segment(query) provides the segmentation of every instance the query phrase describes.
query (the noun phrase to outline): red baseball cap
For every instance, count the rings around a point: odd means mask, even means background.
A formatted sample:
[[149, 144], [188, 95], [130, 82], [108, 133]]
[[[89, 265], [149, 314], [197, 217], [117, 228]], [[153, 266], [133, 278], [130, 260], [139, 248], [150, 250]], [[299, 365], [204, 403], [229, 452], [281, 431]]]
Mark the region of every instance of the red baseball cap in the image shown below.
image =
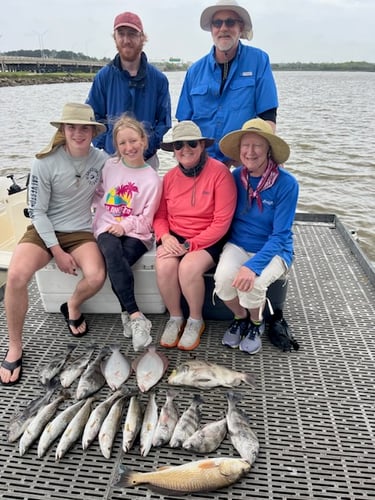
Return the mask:
[[125, 12], [116, 16], [116, 17], [114, 21], [114, 30], [124, 26], [130, 27], [139, 32], [143, 32], [143, 27], [142, 22], [138, 15], [135, 14], [131, 12]]

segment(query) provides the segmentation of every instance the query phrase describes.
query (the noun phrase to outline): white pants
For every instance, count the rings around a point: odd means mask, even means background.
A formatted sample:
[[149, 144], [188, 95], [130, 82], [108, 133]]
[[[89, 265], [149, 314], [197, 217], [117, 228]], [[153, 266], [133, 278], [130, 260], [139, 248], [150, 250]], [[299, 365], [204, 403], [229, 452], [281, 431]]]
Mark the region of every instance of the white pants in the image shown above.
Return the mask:
[[283, 259], [279, 256], [275, 256], [262, 272], [261, 275], [256, 277], [253, 289], [249, 292], [242, 292], [232, 286], [232, 283], [241, 266], [255, 254], [246, 251], [242, 248], [230, 243], [226, 243], [221, 254], [214, 277], [215, 281], [215, 292], [222, 301], [230, 301], [238, 297], [240, 305], [247, 309], [254, 309], [261, 308], [265, 305], [267, 289], [270, 285], [278, 279], [287, 274], [288, 269]]

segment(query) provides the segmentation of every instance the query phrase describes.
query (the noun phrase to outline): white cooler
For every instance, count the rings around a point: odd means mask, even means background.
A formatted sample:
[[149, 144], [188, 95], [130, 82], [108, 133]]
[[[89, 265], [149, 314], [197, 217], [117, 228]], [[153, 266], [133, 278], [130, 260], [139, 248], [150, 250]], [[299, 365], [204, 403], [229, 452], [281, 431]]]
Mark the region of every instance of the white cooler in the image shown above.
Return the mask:
[[[58, 269], [54, 259], [46, 266], [35, 273], [36, 281], [44, 308], [48, 312], [60, 312], [60, 307], [62, 303], [66, 302], [72, 293], [78, 281], [82, 275], [78, 272], [78, 276], [74, 276], [63, 273]], [[164, 313], [166, 309], [161, 297], [157, 286], [155, 270], [155, 249], [153, 249], [143, 255], [133, 267], [135, 284], [135, 294], [138, 306], [142, 312], [151, 314]], [[108, 276], [102, 288], [95, 296], [86, 301], [81, 308], [81, 312], [92, 313], [120, 313], [121, 309], [118, 301], [111, 288]]]

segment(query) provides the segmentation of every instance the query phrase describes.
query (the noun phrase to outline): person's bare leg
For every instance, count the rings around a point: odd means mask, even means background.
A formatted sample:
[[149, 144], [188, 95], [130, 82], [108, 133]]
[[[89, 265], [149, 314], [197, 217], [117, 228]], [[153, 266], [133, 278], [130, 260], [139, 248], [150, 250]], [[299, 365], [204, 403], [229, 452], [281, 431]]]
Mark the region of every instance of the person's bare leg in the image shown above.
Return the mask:
[[164, 258], [162, 257], [156, 259], [156, 267], [158, 287], [164, 303], [170, 315], [174, 317], [182, 317], [183, 315], [181, 307], [181, 291], [178, 279], [178, 270], [180, 263], [180, 259], [173, 257]]

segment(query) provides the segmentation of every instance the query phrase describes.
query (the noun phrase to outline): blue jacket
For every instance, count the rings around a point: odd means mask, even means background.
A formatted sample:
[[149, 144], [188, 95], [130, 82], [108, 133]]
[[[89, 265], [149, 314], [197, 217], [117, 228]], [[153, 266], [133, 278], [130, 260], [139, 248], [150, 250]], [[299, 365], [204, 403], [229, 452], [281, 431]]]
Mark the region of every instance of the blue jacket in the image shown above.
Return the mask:
[[137, 119], [142, 122], [148, 134], [149, 146], [145, 154], [146, 160], [154, 154], [159, 148], [163, 135], [171, 128], [171, 104], [168, 80], [164, 74], [155, 67], [147, 62], [146, 54], [142, 53], [139, 71], [135, 77], [131, 77], [128, 71], [122, 69], [118, 53], [113, 60], [99, 71], [95, 77], [86, 102], [91, 105], [94, 110], [97, 121], [105, 123], [107, 127], [107, 131], [94, 139], [94, 145], [112, 155], [115, 151], [112, 134], [114, 122], [122, 113], [129, 112]]
[[[293, 175], [283, 168], [279, 168], [279, 175], [273, 186], [260, 193], [263, 209], [259, 209], [256, 200], [252, 201], [251, 206], [249, 206], [247, 191], [241, 182], [240, 173], [242, 167], [238, 167], [233, 172], [237, 188], [237, 204], [230, 230], [229, 241], [255, 255], [243, 264], [259, 275], [270, 262], [274, 256], [279, 255], [289, 268], [293, 259], [293, 237], [292, 228], [297, 204], [299, 188], [297, 181]], [[261, 178], [250, 177], [250, 178], [254, 190]]]
[[237, 53], [231, 65], [228, 77], [221, 95], [220, 88], [222, 77], [220, 67], [215, 59], [214, 46], [209, 53], [191, 66], [186, 75], [177, 106], [176, 116], [179, 121], [186, 120], [193, 120], [200, 128], [204, 137], [215, 138], [217, 142], [208, 150], [209, 154], [222, 162], [228, 160], [219, 149], [218, 142], [224, 135], [234, 130], [240, 129], [246, 121], [255, 117], [265, 111], [278, 107], [277, 91], [268, 55], [262, 50], [239, 43]]

